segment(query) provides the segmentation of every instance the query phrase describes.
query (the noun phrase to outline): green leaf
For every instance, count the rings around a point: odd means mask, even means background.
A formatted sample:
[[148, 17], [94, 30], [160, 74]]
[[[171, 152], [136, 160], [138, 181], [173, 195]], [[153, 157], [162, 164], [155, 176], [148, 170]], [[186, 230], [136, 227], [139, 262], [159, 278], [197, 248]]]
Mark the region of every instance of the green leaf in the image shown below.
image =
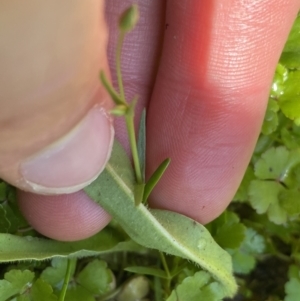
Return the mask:
[[240, 274], [247, 274], [255, 267], [256, 261], [256, 256], [264, 252], [266, 246], [264, 238], [260, 235], [254, 230], [248, 227], [245, 234], [245, 238], [241, 245], [239, 249], [233, 250], [229, 250], [229, 252], [232, 256], [234, 272]]
[[293, 149], [300, 148], [300, 136], [299, 132], [295, 129], [296, 125], [294, 125], [292, 130], [288, 129], [287, 127], [283, 127], [280, 132], [281, 139], [283, 144], [289, 149]]
[[140, 249], [137, 245], [130, 242], [122, 242], [118, 243], [117, 237], [112, 236], [110, 232], [104, 230], [87, 239], [75, 242], [61, 242], [47, 239], [32, 237], [21, 237], [8, 234], [0, 234], [0, 262], [16, 261], [21, 260], [42, 260], [59, 256], [70, 257], [83, 257], [116, 252], [130, 250], [136, 251]]
[[256, 260], [255, 260], [254, 256], [251, 255], [246, 253], [240, 252], [233, 252], [232, 255], [233, 265], [233, 269], [235, 273], [240, 274], [249, 274], [254, 268], [256, 264]]
[[300, 25], [300, 16], [298, 16], [294, 22], [293, 26], [289, 34], [288, 40], [287, 41], [283, 50], [283, 52], [300, 52], [300, 43], [299, 39]]
[[31, 293], [32, 301], [42, 301], [40, 300], [47, 301], [56, 301], [58, 300], [57, 296], [53, 293], [53, 289], [52, 288], [49, 284], [45, 282], [41, 279], [37, 279], [37, 280], [33, 285], [31, 289]]
[[19, 270], [11, 270], [4, 275], [4, 280], [0, 280], [0, 301], [5, 301], [11, 297], [16, 295], [21, 294], [32, 285], [32, 282], [35, 276], [36, 275], [32, 272], [27, 270], [23, 271]]
[[172, 212], [160, 210], [149, 210], [142, 204], [135, 206], [134, 197], [134, 189], [135, 181], [131, 163], [125, 152], [119, 144], [115, 144], [111, 158], [105, 169], [95, 182], [85, 188], [86, 193], [116, 219], [130, 237], [138, 243], [149, 248], [157, 249], [163, 252], [188, 259], [195, 262], [211, 273], [213, 277], [222, 283], [228, 296], [233, 296], [236, 291], [236, 284], [231, 271], [232, 267], [229, 255], [217, 245], [205, 227], [185, 216]]
[[141, 170], [143, 178], [144, 183], [145, 181], [145, 174], [146, 154], [146, 109], [143, 109], [141, 116], [139, 127], [138, 138], [137, 144], [138, 154]]
[[[271, 148], [261, 155], [261, 157], [255, 164], [255, 174], [259, 180], [253, 180], [249, 187], [249, 201], [252, 206], [257, 212], [259, 214], [267, 213], [270, 220], [277, 224], [282, 224], [286, 222], [288, 217], [287, 213], [296, 214], [297, 210], [296, 205], [294, 212], [291, 208], [293, 199], [285, 200], [283, 199], [288, 196], [295, 199], [295, 188], [293, 192], [288, 192], [287, 190], [289, 186], [293, 187], [297, 181], [296, 182], [295, 167], [300, 163], [300, 154], [299, 149], [297, 149], [290, 151], [283, 146], [275, 148]], [[287, 210], [283, 209], [285, 205]]]
[[275, 73], [274, 75], [270, 93], [270, 98], [278, 100], [277, 99], [282, 95], [283, 95], [285, 88], [285, 81], [287, 80], [288, 76], [288, 70], [281, 64], [277, 64]]
[[263, 237], [264, 236], [259, 235], [254, 229], [249, 228], [246, 230], [246, 234], [245, 239], [242, 246], [240, 247], [245, 251], [243, 252], [247, 252], [250, 254], [259, 254], [264, 252], [265, 248], [265, 241]]
[[[49, 284], [53, 287], [57, 286], [61, 287], [63, 283], [65, 276], [67, 268], [68, 260], [67, 258], [53, 258], [51, 262], [51, 266], [46, 268], [42, 273], [41, 272], [40, 278]], [[75, 265], [72, 265], [73, 269], [70, 274], [73, 275], [75, 270], [74, 271]]]
[[294, 264], [293, 264], [289, 266], [288, 274], [288, 278], [299, 278], [300, 281], [300, 271], [298, 266]]
[[277, 113], [279, 110], [278, 102], [270, 98], [268, 104], [264, 119], [264, 120], [261, 131], [264, 135], [268, 135], [272, 133], [276, 130], [279, 123], [278, 119], [278, 115]]
[[292, 151], [292, 152], [285, 148], [286, 147], [281, 146], [276, 148], [271, 148], [261, 155], [261, 159], [256, 162], [255, 167], [255, 174], [258, 179], [266, 180], [264, 179], [271, 179], [282, 182], [285, 182], [290, 173], [295, 166], [300, 163], [300, 151]]
[[0, 232], [3, 233], [8, 233], [15, 234], [18, 230], [27, 226], [28, 226], [28, 224], [20, 213], [18, 208], [17, 208], [10, 202], [5, 202], [2, 204], [0, 204]]
[[96, 301], [92, 293], [91, 293], [84, 288], [80, 286], [76, 286], [68, 289], [64, 301]]
[[280, 207], [281, 207], [286, 211], [288, 215], [292, 216], [297, 215], [300, 213], [300, 193], [297, 187], [296, 189], [286, 190], [281, 191], [279, 195], [279, 201]]
[[281, 55], [280, 59], [280, 63], [286, 67], [290, 69], [299, 69], [300, 65], [300, 52], [283, 52]]
[[269, 149], [274, 143], [273, 139], [269, 136], [268, 136], [261, 134], [256, 144], [254, 152], [252, 156], [251, 161], [254, 165], [258, 159], [260, 159], [261, 154]]
[[279, 194], [284, 190], [283, 186], [276, 182], [270, 181], [255, 180], [251, 182], [249, 189], [249, 194], [250, 198], [249, 200], [251, 205], [256, 211], [259, 214], [267, 213], [270, 220], [271, 221], [277, 224], [284, 224], [287, 220], [287, 213], [280, 207], [279, 198]]
[[240, 202], [246, 202], [248, 199], [248, 191], [251, 181], [255, 179], [253, 167], [249, 166], [248, 167], [241, 183], [233, 199], [233, 201]]
[[168, 158], [162, 162], [151, 176], [145, 186], [144, 191], [143, 201], [145, 202], [148, 198], [152, 191], [163, 175], [169, 165], [171, 160]]
[[101, 260], [95, 259], [86, 266], [79, 274], [77, 278], [77, 282], [83, 287], [94, 295], [103, 295], [107, 293], [111, 290], [112, 286], [113, 279], [113, 275], [111, 270], [107, 268], [107, 263]]
[[31, 301], [33, 300], [29, 297], [31, 296], [26, 295], [22, 295], [20, 296], [19, 296], [16, 298], [17, 299], [12, 301]]
[[165, 279], [168, 279], [168, 276], [164, 270], [158, 268], [152, 267], [133, 266], [132, 266], [128, 267], [127, 267], [123, 270], [130, 272], [142, 275], [149, 275]]
[[100, 74], [100, 79], [107, 92], [108, 92], [112, 99], [115, 103], [117, 105], [126, 106], [127, 108], [127, 105], [122, 99], [120, 96], [115, 90], [110, 83], [108, 79], [107, 79], [105, 74], [104, 71], [101, 71]]
[[222, 291], [222, 287], [218, 283], [214, 282], [210, 282], [211, 280], [209, 274], [203, 271], [199, 271], [193, 276], [188, 277], [184, 279], [182, 283], [177, 286], [172, 292], [170, 296], [166, 301], [198, 301], [202, 300], [209, 301], [221, 301], [227, 295]]
[[239, 223], [234, 223], [236, 224], [226, 224], [221, 228], [219, 230], [216, 235], [214, 237], [216, 241], [221, 247], [226, 248], [234, 249], [239, 247], [245, 237], [246, 228], [243, 224]]
[[285, 288], [286, 296], [284, 300], [285, 301], [299, 301], [300, 291], [300, 280], [297, 278], [292, 278], [285, 284]]
[[218, 244], [223, 248], [233, 248], [231, 249], [239, 248], [245, 237], [246, 228], [240, 221], [239, 217], [233, 212], [226, 210], [216, 219], [206, 226], [208, 230], [212, 233], [212, 235]]
[[298, 71], [291, 71], [289, 74], [288, 78], [285, 83], [285, 88], [286, 86], [284, 93], [279, 99], [278, 103], [280, 107], [280, 108], [287, 118], [294, 120], [294, 122], [298, 125], [300, 125], [300, 84], [299, 86], [300, 78], [300, 71], [296, 70]]
[[146, 124], [146, 112], [144, 108], [143, 110], [140, 122], [139, 129], [137, 145], [137, 155], [140, 168], [140, 174], [141, 172], [140, 179], [141, 183], [137, 183], [135, 184], [134, 193], [134, 197], [136, 206], [143, 202], [144, 191], [145, 187], [145, 179], [146, 149], [146, 128], [145, 130]]
[[137, 24], [139, 17], [139, 13], [138, 6], [137, 4], [133, 4], [123, 13], [122, 14], [119, 21], [119, 29], [124, 33], [130, 32], [135, 26]]
[[[0, 233], [9, 233], [14, 234], [18, 232], [19, 235], [22, 235], [20, 230], [29, 227], [28, 223], [22, 215], [18, 206], [15, 194], [15, 188], [11, 186], [4, 182], [1, 182], [0, 185], [3, 184], [2, 189], [2, 194], [3, 200], [0, 199]], [[35, 234], [35, 230], [30, 233]]]

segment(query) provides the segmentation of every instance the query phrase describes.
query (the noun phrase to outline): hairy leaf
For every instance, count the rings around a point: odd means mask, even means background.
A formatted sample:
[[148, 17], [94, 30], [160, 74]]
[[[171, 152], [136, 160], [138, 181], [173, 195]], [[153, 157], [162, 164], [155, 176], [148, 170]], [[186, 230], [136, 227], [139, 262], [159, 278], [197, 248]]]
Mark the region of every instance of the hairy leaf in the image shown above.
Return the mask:
[[118, 243], [118, 239], [110, 234], [111, 233], [104, 230], [90, 238], [75, 242], [63, 242], [33, 237], [23, 237], [7, 234], [0, 234], [0, 262], [5, 262], [23, 260], [42, 260], [59, 256], [70, 257], [83, 257], [116, 252], [123, 251], [139, 251], [140, 247], [130, 242], [122, 242]]
[[85, 188], [86, 193], [116, 219], [132, 239], [138, 243], [149, 248], [157, 249], [166, 253], [185, 258], [193, 261], [198, 264], [211, 273], [213, 277], [222, 283], [225, 291], [228, 296], [233, 296], [236, 291], [236, 284], [232, 274], [232, 266], [230, 258], [227, 252], [221, 249], [215, 242], [206, 228], [188, 217], [172, 212], [160, 210], [149, 210], [142, 204], [135, 206], [134, 197], [134, 188], [135, 182], [131, 164], [125, 152], [119, 144], [115, 144], [111, 158], [104, 171], [92, 184]]

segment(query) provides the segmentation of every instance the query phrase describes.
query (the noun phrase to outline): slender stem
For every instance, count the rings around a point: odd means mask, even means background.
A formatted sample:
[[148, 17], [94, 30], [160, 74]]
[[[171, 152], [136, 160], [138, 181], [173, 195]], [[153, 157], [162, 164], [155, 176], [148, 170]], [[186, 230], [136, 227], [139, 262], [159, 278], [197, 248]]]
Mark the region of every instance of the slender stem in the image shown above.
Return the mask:
[[125, 96], [123, 82], [121, 66], [121, 57], [123, 42], [125, 37], [125, 33], [120, 32], [117, 45], [116, 58], [116, 70], [120, 96], [121, 98], [128, 107], [128, 111], [125, 116], [127, 130], [129, 138], [130, 146], [132, 154], [137, 183], [142, 185], [143, 179], [138, 155], [136, 137], [134, 125], [134, 111], [136, 99], [134, 99], [132, 104], [128, 105]]
[[142, 184], [143, 183], [143, 179], [140, 165], [138, 153], [137, 148], [136, 136], [135, 132], [134, 123], [134, 119], [133, 114], [129, 114], [125, 116], [127, 130], [129, 138], [130, 145], [134, 166], [137, 182], [138, 184]]
[[164, 255], [163, 252], [159, 251], [162, 263], [167, 275], [168, 279], [172, 278], [171, 277], [169, 269]]
[[170, 271], [168, 266], [164, 255], [163, 252], [159, 251], [159, 252], [163, 266], [166, 272], [167, 276], [166, 284], [165, 285], [165, 289], [168, 294], [170, 293], [170, 286], [172, 277], [171, 276]]
[[117, 77], [119, 89], [120, 96], [126, 103], [125, 96], [123, 82], [122, 76], [121, 65], [121, 59], [122, 47], [125, 35], [125, 34], [121, 32], [119, 36], [117, 44], [116, 59], [116, 67]]
[[57, 301], [64, 301], [66, 293], [70, 279], [71, 274], [73, 266], [76, 264], [76, 260], [72, 259], [68, 259], [67, 264], [67, 268], [62, 289], [60, 293], [59, 300]]

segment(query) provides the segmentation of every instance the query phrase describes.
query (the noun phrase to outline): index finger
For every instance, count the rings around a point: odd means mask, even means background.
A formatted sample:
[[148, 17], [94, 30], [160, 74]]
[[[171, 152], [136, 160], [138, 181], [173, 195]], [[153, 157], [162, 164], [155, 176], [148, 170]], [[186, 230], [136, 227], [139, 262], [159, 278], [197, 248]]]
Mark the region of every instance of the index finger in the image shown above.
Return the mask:
[[148, 114], [147, 135], [148, 174], [152, 173], [157, 165], [168, 156], [172, 159], [171, 165], [153, 193], [150, 202], [151, 206], [177, 211], [204, 223], [208, 222], [217, 217], [228, 205], [239, 185], [252, 153], [260, 130], [267, 102], [269, 90], [276, 65], [292, 24], [300, 7], [300, 1], [269, 0], [265, 1], [224, 0], [220, 1], [177, 0], [168, 2], [167, 9], [165, 38], [161, 62]]

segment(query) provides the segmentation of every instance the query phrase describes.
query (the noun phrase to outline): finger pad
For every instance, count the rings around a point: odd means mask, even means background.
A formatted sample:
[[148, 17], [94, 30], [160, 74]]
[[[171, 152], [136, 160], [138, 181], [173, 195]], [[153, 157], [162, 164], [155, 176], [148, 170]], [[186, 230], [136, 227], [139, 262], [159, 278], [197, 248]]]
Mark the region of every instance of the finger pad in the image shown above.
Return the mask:
[[18, 204], [23, 214], [32, 227], [42, 234], [53, 239], [64, 241], [72, 241], [84, 239], [95, 234], [107, 225], [110, 220], [110, 216], [98, 205], [87, 197], [83, 191], [66, 195], [48, 196], [44, 196], [18, 191]]

